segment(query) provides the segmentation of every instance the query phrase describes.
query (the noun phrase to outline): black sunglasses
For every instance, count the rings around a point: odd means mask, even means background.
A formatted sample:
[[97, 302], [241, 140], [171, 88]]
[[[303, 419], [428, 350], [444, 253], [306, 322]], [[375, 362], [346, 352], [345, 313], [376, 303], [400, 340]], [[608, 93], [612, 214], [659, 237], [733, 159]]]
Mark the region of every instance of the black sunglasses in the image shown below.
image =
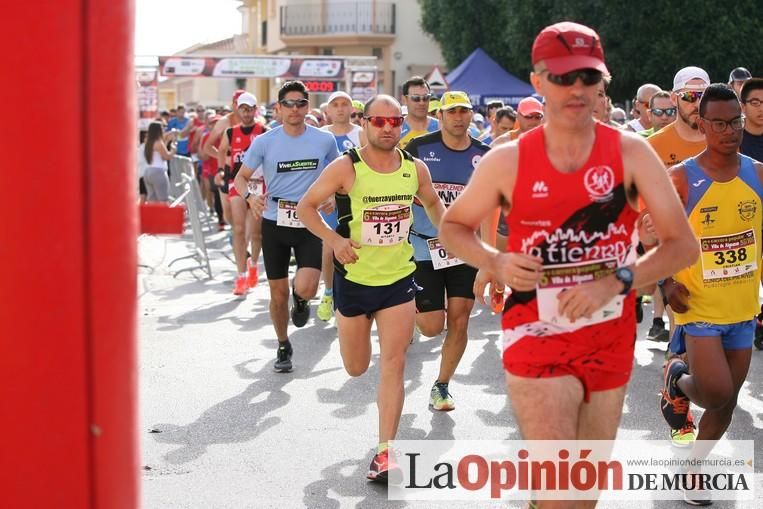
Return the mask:
[[350, 114], [351, 118], [363, 118], [363, 113], [361, 112], [354, 112]]
[[306, 106], [310, 103], [307, 99], [301, 99], [295, 100], [289, 99], [279, 100], [279, 104], [287, 108], [295, 108], [293, 107], [301, 108]]
[[594, 69], [581, 69], [562, 74], [552, 74], [550, 71], [546, 70], [548, 81], [556, 85], [568, 87], [573, 85], [580, 78], [585, 87], [595, 85], [601, 82], [603, 78], [603, 73]]

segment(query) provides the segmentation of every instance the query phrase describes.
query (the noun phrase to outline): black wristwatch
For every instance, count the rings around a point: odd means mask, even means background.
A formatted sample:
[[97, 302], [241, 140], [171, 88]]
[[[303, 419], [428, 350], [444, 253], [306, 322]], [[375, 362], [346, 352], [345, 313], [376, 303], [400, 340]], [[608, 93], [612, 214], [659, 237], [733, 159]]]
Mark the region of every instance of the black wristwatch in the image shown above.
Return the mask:
[[633, 271], [628, 267], [619, 267], [615, 272], [615, 276], [617, 280], [623, 283], [624, 287], [620, 294], [625, 295], [630, 291], [633, 283]]

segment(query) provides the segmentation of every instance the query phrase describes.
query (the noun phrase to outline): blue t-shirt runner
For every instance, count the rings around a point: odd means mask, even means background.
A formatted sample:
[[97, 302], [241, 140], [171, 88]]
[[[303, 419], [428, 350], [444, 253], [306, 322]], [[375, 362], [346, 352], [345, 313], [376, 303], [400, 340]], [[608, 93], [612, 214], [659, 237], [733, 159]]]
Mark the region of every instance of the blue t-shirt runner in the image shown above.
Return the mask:
[[280, 126], [255, 138], [244, 156], [243, 163], [250, 168], [258, 168], [261, 164], [268, 197], [263, 217], [272, 221], [278, 221], [278, 200], [297, 202], [317, 178], [325, 167], [339, 155], [334, 135], [306, 124], [304, 133], [296, 137], [287, 135]]
[[[168, 121], [167, 128], [168, 132], [175, 129], [179, 132], [185, 128], [190, 120], [187, 116], [180, 119], [173, 117]], [[177, 141], [177, 154], [187, 156], [189, 155], [188, 136], [187, 134], [183, 137], [178, 136]]]

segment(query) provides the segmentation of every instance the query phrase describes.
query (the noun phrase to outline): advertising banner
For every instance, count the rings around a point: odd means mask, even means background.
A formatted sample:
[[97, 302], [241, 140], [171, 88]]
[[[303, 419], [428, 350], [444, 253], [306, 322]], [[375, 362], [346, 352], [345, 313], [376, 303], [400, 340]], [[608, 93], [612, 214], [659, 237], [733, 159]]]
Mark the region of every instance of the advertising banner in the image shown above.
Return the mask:
[[141, 130], [146, 130], [151, 120], [155, 119], [158, 115], [158, 79], [156, 69], [135, 69], [135, 77], [137, 88], [138, 112], [138, 128]]
[[208, 77], [231, 78], [267, 78], [333, 80], [345, 80], [344, 58], [311, 57], [271, 57], [249, 56], [220, 57], [172, 56], [163, 56], [158, 59], [160, 64], [159, 71], [162, 76], [173, 77]]

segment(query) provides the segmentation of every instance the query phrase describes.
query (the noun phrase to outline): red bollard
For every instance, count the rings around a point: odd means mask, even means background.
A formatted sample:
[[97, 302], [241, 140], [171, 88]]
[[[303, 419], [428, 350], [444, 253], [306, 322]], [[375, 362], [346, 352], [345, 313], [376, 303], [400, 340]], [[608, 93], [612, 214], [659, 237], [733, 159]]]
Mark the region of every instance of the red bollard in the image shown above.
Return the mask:
[[136, 307], [136, 241], [137, 233], [135, 155], [137, 142], [133, 68], [133, 2], [129, 0], [58, 0], [32, 3], [10, 2], [3, 9], [5, 51], [0, 93], [3, 98], [5, 119], [0, 128], [3, 149], [0, 252], [0, 434], [4, 438], [0, 458], [0, 506], [11, 508], [135, 508], [139, 506], [139, 456], [137, 430]]

